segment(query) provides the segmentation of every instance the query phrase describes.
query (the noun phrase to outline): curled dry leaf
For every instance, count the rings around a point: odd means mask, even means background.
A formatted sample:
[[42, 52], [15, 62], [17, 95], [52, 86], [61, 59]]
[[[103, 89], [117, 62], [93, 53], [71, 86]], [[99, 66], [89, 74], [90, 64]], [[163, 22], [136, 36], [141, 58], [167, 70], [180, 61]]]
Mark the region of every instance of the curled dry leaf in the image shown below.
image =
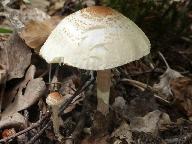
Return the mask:
[[124, 139], [127, 143], [127, 144], [131, 144], [133, 142], [132, 138], [132, 134], [130, 130], [130, 127], [124, 120], [119, 127], [112, 133], [111, 137], [116, 139], [114, 143], [115, 144], [121, 144]]
[[131, 120], [130, 123], [131, 130], [136, 131], [148, 133], [150, 133], [154, 135], [157, 135], [158, 134], [158, 130], [163, 124], [167, 124], [171, 123], [171, 121], [168, 114], [162, 112], [158, 110], [151, 112], [146, 115], [143, 117], [136, 117]]
[[25, 27], [23, 28], [19, 34], [20, 36], [25, 42], [28, 46], [34, 49], [38, 52], [40, 48], [46, 40], [50, 34], [51, 32], [55, 27], [61, 19], [61, 17], [51, 17], [53, 18], [42, 21], [37, 21], [32, 20], [25, 23]]
[[0, 42], [0, 65], [4, 65], [6, 67], [7, 73], [8, 74], [7, 79], [10, 80], [14, 78], [19, 78], [23, 77], [24, 73], [26, 69], [29, 65], [31, 60], [31, 55], [32, 55], [30, 50], [18, 35], [16, 33], [14, 34], [13, 34], [9, 40], [5, 42]]
[[[32, 77], [26, 77], [23, 83], [22, 82], [17, 90], [13, 103], [9, 104], [5, 109], [5, 110], [2, 115], [10, 115], [14, 114], [14, 113], [25, 109], [29, 107], [35, 103], [43, 94], [46, 87], [45, 88], [45, 83], [42, 78], [39, 78], [28, 80]], [[34, 69], [32, 65], [29, 70]], [[27, 72], [30, 73], [30, 71]], [[32, 72], [33, 74], [33, 71]]]
[[191, 79], [187, 77], [180, 77], [170, 81], [170, 86], [173, 94], [174, 100], [174, 104], [175, 104], [182, 110], [183, 110], [186, 115], [190, 117], [192, 116], [192, 79]]
[[154, 85], [154, 88], [158, 90], [162, 93], [167, 96], [172, 95], [171, 89], [170, 86], [170, 81], [174, 79], [179, 77], [183, 77], [180, 73], [170, 68], [168, 68], [163, 75], [160, 76], [160, 81], [159, 83]]
[[5, 98], [4, 96], [3, 107], [4, 108], [8, 105], [14, 100], [20, 90], [21, 92], [23, 88], [24, 89], [29, 81], [33, 79], [35, 74], [36, 69], [34, 65], [31, 65], [28, 69], [25, 75], [25, 79], [14, 87], [14, 88], [5, 92], [7, 96]]
[[153, 87], [158, 90], [163, 94], [167, 96], [173, 95], [172, 94], [170, 86], [170, 81], [174, 79], [179, 77], [183, 77], [183, 75], [182, 75], [178, 72], [172, 69], [171, 69], [163, 55], [159, 52], [159, 54], [165, 63], [167, 68], [167, 69], [164, 73], [164, 74], [160, 76], [160, 81], [159, 83], [154, 85]]
[[25, 117], [18, 113], [14, 113], [13, 115], [9, 116], [4, 116], [1, 118], [0, 125], [0, 129], [6, 128], [8, 127], [12, 127], [21, 128], [25, 126], [26, 125], [26, 121]]

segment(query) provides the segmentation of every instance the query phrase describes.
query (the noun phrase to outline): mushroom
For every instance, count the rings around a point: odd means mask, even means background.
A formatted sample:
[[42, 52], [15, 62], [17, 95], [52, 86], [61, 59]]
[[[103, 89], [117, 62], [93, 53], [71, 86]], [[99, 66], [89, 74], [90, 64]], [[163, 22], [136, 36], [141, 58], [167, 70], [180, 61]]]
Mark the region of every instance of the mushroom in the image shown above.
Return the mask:
[[[139, 59], [145, 55], [149, 54], [150, 50], [150, 42], [144, 33], [136, 24], [126, 17], [120, 13], [108, 7], [100, 6], [92, 6], [78, 11], [64, 18], [57, 26], [52, 32], [43, 46], [40, 51], [40, 55], [49, 63], [62, 63], [76, 67], [81, 69], [90, 70], [97, 70], [97, 92], [98, 104], [97, 109], [104, 114], [108, 113], [111, 78], [111, 69], [125, 64]], [[105, 102], [105, 106], [101, 103]]]
[[52, 113], [51, 117], [52, 119], [54, 132], [56, 137], [58, 137], [58, 140], [61, 140], [63, 138], [61, 134], [60, 136], [59, 130], [60, 124], [59, 109], [60, 107], [63, 103], [65, 99], [64, 98], [60, 93], [56, 92], [53, 92], [49, 94], [46, 99], [46, 102], [51, 109]]

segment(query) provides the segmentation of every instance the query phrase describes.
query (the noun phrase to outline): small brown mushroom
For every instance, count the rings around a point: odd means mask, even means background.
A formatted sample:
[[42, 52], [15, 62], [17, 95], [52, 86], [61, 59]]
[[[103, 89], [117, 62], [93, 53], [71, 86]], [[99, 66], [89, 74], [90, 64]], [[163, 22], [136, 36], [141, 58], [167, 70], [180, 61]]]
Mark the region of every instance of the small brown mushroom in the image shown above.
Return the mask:
[[11, 129], [4, 129], [2, 133], [2, 138], [6, 138], [11, 136], [15, 134], [16, 134], [16, 132], [14, 128], [9, 128]]
[[60, 93], [56, 92], [51, 92], [53, 93], [50, 93], [46, 99], [46, 102], [51, 109], [52, 113], [51, 117], [52, 119], [54, 132], [56, 137], [58, 137], [58, 140], [61, 140], [63, 138], [61, 134], [59, 132], [60, 123], [59, 110], [60, 106], [63, 104], [64, 100], [64, 98]]

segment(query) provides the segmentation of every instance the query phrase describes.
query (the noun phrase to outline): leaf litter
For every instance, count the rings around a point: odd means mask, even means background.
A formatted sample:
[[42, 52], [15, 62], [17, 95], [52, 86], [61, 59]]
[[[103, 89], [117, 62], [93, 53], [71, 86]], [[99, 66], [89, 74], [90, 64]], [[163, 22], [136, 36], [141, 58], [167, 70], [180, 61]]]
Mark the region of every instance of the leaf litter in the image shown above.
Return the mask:
[[[69, 133], [67, 138], [70, 138], [64, 143], [71, 142], [70, 135], [77, 134], [74, 141], [80, 140], [82, 144], [91, 143], [99, 143], [103, 144], [110, 143], [119, 144], [123, 143], [134, 144], [165, 144], [176, 139], [177, 136], [177, 141], [181, 141], [185, 138], [190, 142], [190, 130], [182, 134], [183, 137], [179, 137], [181, 133], [176, 133], [173, 138], [169, 133], [166, 137], [162, 134], [173, 131], [173, 124], [177, 129], [181, 124], [176, 121], [181, 117], [191, 119], [192, 111], [191, 113], [192, 103], [191, 99], [192, 93], [192, 87], [191, 78], [179, 73], [175, 70], [171, 69], [162, 54], [160, 54], [166, 65], [167, 69], [160, 77], [160, 81], [155, 80], [154, 86], [140, 82], [147, 79], [143, 75], [155, 72], [154, 64], [145, 65], [146, 60], [142, 60], [129, 64], [117, 69], [118, 75], [114, 74], [112, 90], [117, 92], [112, 95], [116, 96], [111, 100], [110, 114], [106, 119], [101, 115], [96, 115], [95, 107], [96, 103], [95, 98], [95, 88], [93, 83], [88, 89], [91, 100], [84, 102], [88, 93], [84, 91], [73, 99], [69, 105], [63, 112], [61, 116], [63, 122], [60, 123], [61, 127], [67, 128]], [[26, 130], [27, 126], [33, 130], [25, 131], [24, 135], [28, 132], [30, 133], [29, 139], [29, 143], [46, 141], [42, 137], [47, 138], [46, 142], [53, 142], [56, 138], [51, 128], [50, 119], [51, 111], [45, 103], [45, 99], [50, 91], [50, 84], [47, 77], [55, 77], [48, 74], [46, 69], [40, 69], [45, 71], [43, 77], [36, 77], [38, 66], [32, 65], [31, 59], [37, 63], [41, 63], [42, 59], [33, 57], [34, 51], [37, 53], [53, 29], [63, 17], [57, 13], [66, 11], [62, 9], [65, 8], [70, 4], [75, 4], [75, 2], [62, 1], [58, 0], [46, 1], [48, 0], [38, 1], [35, 0], [30, 3], [22, 3], [19, 9], [7, 8], [7, 19], [9, 19], [14, 31], [7, 40], [4, 36], [1, 36], [0, 49], [0, 82], [5, 85], [3, 96], [2, 116], [0, 122], [0, 130], [15, 129], [17, 131]], [[73, 97], [73, 96], [83, 82], [84, 71], [65, 67], [65, 72], [60, 72], [51, 83], [56, 85], [57, 89], [51, 91], [58, 91], [65, 98], [65, 102]], [[70, 119], [74, 125], [78, 125], [79, 121], [83, 121], [83, 126], [76, 126], [76, 128], [70, 128], [69, 124], [66, 119]], [[85, 0], [82, 4], [88, 6], [95, 5], [97, 1]], [[172, 109], [178, 109], [178, 112], [183, 114], [173, 117], [171, 116]], [[188, 130], [191, 124], [188, 120], [181, 127]], [[34, 130], [31, 123], [34, 119], [37, 126]], [[56, 67], [54, 64], [51, 71], [56, 71]], [[48, 115], [48, 119], [43, 119], [43, 115]], [[86, 134], [84, 130], [85, 126], [88, 131]], [[60, 16], [50, 16], [47, 13]], [[46, 133], [41, 133], [42, 129]], [[82, 132], [80, 135], [77, 131]], [[99, 121], [95, 122], [96, 118]]]

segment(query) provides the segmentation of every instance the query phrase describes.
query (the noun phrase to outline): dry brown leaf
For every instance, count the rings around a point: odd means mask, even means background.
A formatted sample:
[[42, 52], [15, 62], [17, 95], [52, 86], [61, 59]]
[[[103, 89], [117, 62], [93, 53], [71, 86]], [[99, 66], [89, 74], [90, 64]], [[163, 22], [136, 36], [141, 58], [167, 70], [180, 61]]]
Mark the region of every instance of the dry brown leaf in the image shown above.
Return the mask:
[[0, 121], [0, 129], [1, 129], [11, 126], [12, 127], [16, 127], [14, 126], [18, 127], [22, 127], [26, 125], [26, 121], [25, 117], [18, 113], [14, 113], [13, 115], [9, 116], [3, 116]]
[[48, 24], [44, 22], [33, 21], [29, 21], [25, 26], [25, 27], [20, 34], [20, 36], [25, 42], [28, 46], [35, 49], [36, 48], [40, 48], [46, 40], [50, 33], [52, 29], [51, 25]]
[[27, 22], [24, 27], [19, 34], [20, 34], [20, 36], [25, 42], [28, 46], [34, 49], [38, 52], [40, 48], [46, 40], [50, 34], [51, 32], [55, 27], [61, 19], [61, 17], [53, 17], [53, 18], [43, 21], [36, 21], [32, 20]]
[[168, 114], [162, 112], [158, 110], [151, 112], [146, 115], [143, 117], [136, 117], [131, 120], [130, 123], [131, 130], [136, 131], [148, 133], [150, 133], [154, 135], [157, 135], [158, 133], [158, 129], [162, 126], [160, 125], [167, 124], [171, 123], [171, 121]]
[[1, 42], [0, 45], [0, 65], [4, 65], [6, 67], [7, 73], [8, 74], [7, 79], [10, 80], [14, 78], [19, 78], [23, 77], [24, 73], [26, 69], [29, 65], [31, 60], [31, 51], [21, 39], [17, 34], [13, 34], [9, 40], [5, 42]]
[[[34, 76], [34, 66], [31, 66], [25, 79], [20, 85], [19, 83], [19, 87], [16, 89], [15, 88], [13, 93], [15, 93], [16, 94], [14, 99], [13, 103], [10, 103], [5, 109], [2, 115], [10, 115], [14, 113], [25, 109], [29, 107], [36, 102], [41, 97], [44, 92], [45, 88], [45, 83], [42, 78], [39, 78], [33, 79], [31, 74], [32, 72]], [[18, 91], [16, 92], [15, 90], [16, 90]]]
[[130, 127], [124, 120], [119, 127], [112, 133], [111, 137], [117, 138], [116, 139], [114, 143], [115, 144], [120, 144], [123, 142], [120, 140], [124, 140], [128, 143], [126, 144], [131, 144], [133, 142], [132, 138], [132, 134], [130, 130]]
[[171, 80], [170, 85], [173, 95], [174, 99], [174, 103], [182, 110], [183, 110], [186, 115], [190, 117], [192, 116], [192, 79], [191, 79], [187, 77], [181, 77], [177, 78], [173, 80]]

